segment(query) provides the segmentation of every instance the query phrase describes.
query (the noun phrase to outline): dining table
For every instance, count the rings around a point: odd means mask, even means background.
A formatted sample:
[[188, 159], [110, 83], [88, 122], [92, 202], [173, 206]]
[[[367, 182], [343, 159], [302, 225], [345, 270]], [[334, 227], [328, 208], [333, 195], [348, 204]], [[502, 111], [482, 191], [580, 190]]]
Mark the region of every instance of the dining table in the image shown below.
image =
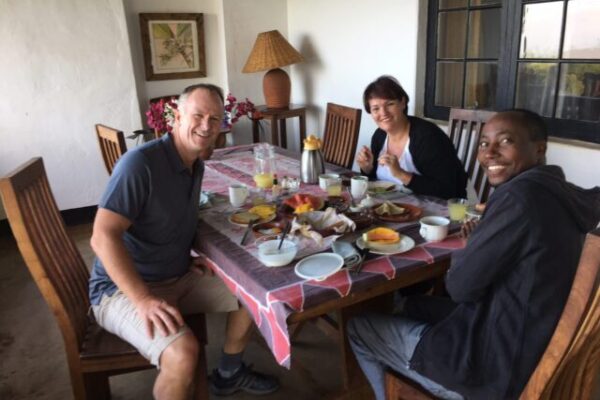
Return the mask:
[[[416, 244], [411, 250], [398, 254], [369, 254], [359, 273], [343, 268], [322, 280], [302, 278], [295, 273], [294, 266], [299, 260], [313, 253], [331, 252], [331, 240], [325, 240], [323, 244], [310, 246], [299, 253], [294, 261], [284, 267], [268, 267], [259, 262], [257, 246], [253, 239], [240, 244], [246, 228], [231, 222], [228, 216], [236, 210], [228, 202], [228, 187], [232, 184], [244, 184], [253, 190], [254, 144], [216, 149], [210, 160], [206, 160], [201, 190], [210, 198], [210, 205], [201, 207], [194, 248], [221, 279], [249, 312], [277, 362], [283, 367], [290, 368], [292, 354], [291, 327], [320, 316], [335, 314], [340, 332], [339, 343], [343, 363], [341, 370], [343, 390], [349, 390], [361, 375], [344, 333], [346, 321], [353, 315], [365, 309], [364, 304], [380, 304], [383, 298], [388, 306], [391, 295], [398, 289], [435, 278], [442, 277], [449, 266], [452, 253], [464, 247], [465, 242], [459, 233], [460, 228], [456, 223], [450, 226], [449, 235], [440, 242], [427, 242], [420, 236], [418, 220], [382, 224], [412, 238]], [[449, 216], [445, 200], [424, 196], [418, 196], [398, 191], [374, 197], [377, 202], [388, 200], [415, 206], [422, 210], [422, 216], [436, 215]], [[278, 176], [300, 177], [300, 154], [276, 146], [275, 154]], [[326, 197], [327, 193], [316, 184], [301, 183], [298, 192]], [[354, 231], [333, 239], [353, 242], [361, 236], [361, 231]], [[327, 173], [350, 173], [341, 167], [326, 164]]]

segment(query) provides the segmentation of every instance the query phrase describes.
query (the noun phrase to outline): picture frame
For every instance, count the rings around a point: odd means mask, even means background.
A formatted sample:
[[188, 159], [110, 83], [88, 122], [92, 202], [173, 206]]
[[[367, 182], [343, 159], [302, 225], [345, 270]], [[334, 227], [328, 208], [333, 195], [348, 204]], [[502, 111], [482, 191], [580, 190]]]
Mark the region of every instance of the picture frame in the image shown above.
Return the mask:
[[201, 77], [206, 77], [206, 67], [203, 22], [203, 13], [140, 13], [139, 17], [146, 77], [146, 81], [196, 78]]

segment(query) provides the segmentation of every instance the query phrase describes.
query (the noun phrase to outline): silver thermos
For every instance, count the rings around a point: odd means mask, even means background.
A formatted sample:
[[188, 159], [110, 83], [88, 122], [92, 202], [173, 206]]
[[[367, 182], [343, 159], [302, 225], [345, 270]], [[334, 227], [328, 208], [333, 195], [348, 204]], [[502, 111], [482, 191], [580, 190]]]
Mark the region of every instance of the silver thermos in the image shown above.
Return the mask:
[[325, 170], [325, 164], [323, 156], [321, 152], [321, 140], [312, 135], [304, 141], [304, 148], [301, 157], [301, 179], [303, 183], [312, 184], [317, 184], [319, 181], [319, 175], [324, 174]]

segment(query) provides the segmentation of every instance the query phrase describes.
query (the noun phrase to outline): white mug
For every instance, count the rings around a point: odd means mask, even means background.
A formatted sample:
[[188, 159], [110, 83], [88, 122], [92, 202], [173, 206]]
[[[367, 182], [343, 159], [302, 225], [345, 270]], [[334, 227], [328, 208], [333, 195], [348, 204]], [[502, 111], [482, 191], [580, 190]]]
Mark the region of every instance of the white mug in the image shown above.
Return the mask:
[[358, 175], [351, 178], [351, 194], [354, 199], [359, 199], [363, 197], [366, 193], [368, 188], [368, 178], [362, 175]]
[[243, 184], [233, 184], [229, 186], [229, 196], [231, 205], [235, 207], [241, 207], [245, 202], [249, 194], [247, 186]]
[[327, 181], [331, 178], [339, 178], [339, 174], [335, 174], [331, 173], [333, 174], [323, 174], [319, 175], [319, 186], [322, 190], [326, 191], [327, 189]]
[[441, 241], [445, 239], [448, 234], [448, 229], [450, 222], [450, 220], [444, 217], [438, 216], [430, 216], [419, 219], [421, 220], [419, 221], [421, 225], [419, 233], [426, 241], [432, 242]]

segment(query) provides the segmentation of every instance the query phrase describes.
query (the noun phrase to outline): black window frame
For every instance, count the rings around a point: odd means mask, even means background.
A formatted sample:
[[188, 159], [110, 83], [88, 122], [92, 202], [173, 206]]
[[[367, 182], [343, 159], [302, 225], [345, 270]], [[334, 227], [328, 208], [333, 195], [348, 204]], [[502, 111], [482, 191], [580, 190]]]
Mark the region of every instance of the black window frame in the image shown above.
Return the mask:
[[[498, 81], [496, 95], [496, 108], [490, 111], [496, 111], [513, 108], [516, 91], [516, 78], [517, 74], [523, 4], [532, 4], [548, 2], [548, 0], [531, 1], [515, 0], [504, 0], [501, 6], [501, 35], [504, 39], [500, 42], [500, 51], [498, 59]], [[435, 94], [437, 47], [438, 0], [429, 0], [427, 27], [426, 76], [424, 112], [425, 117], [441, 120], [448, 120], [451, 107], [435, 105]], [[600, 144], [600, 121], [585, 121], [543, 117], [548, 126], [550, 136], [567, 139], [571, 139]], [[562, 50], [565, 27], [566, 12], [563, 12], [563, 20], [560, 45]], [[597, 58], [585, 61], [577, 61], [577, 63], [598, 63]], [[471, 6], [471, 9], [487, 9], [493, 6]], [[449, 10], [467, 10], [467, 6], [448, 9]], [[560, 64], [562, 60], [558, 59], [553, 62]], [[557, 79], [557, 90], [559, 83], [559, 79]], [[566, 0], [563, 7], [567, 6]]]

